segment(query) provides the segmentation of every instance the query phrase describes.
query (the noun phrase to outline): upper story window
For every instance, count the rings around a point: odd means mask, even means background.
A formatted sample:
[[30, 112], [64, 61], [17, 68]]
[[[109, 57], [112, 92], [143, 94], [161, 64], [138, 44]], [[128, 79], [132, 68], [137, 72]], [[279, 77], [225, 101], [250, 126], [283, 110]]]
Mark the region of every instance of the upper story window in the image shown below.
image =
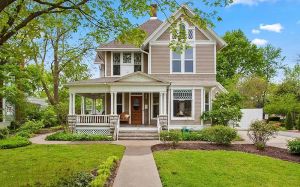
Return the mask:
[[[187, 35], [186, 36], [187, 41], [191, 41], [195, 40], [195, 26], [190, 26], [187, 22], [182, 19], [177, 25], [177, 35], [182, 32], [183, 32]], [[174, 36], [171, 32], [171, 39], [175, 40], [177, 36]]]
[[172, 73], [193, 73], [194, 71], [194, 48], [188, 48], [181, 54], [174, 51], [172, 51], [172, 68]]
[[138, 52], [113, 52], [112, 55], [112, 76], [121, 76], [135, 72], [140, 71], [142, 71], [142, 53]]
[[113, 53], [113, 75], [120, 75], [120, 70], [121, 58], [121, 54], [119, 53]]
[[142, 57], [141, 53], [134, 53], [134, 72], [141, 71], [142, 61], [141, 55]]

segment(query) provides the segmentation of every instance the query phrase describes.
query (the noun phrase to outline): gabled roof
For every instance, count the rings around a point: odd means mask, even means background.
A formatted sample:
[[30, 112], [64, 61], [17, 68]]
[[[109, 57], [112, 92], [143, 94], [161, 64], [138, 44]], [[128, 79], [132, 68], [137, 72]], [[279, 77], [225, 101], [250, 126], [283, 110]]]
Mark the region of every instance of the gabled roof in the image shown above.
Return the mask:
[[[148, 38], [163, 22], [161, 20], [157, 19], [149, 19], [149, 20], [139, 26], [139, 28], [145, 31]], [[137, 48], [136, 46], [132, 44], [128, 44], [120, 42], [116, 40], [114, 40], [106, 44], [101, 45], [98, 49], [105, 49], [122, 48]]]
[[156, 82], [169, 84], [169, 82], [167, 82], [158, 78], [155, 77], [149, 74], [147, 74], [139, 71], [137, 72], [131, 73], [127, 75], [123, 76], [113, 82]]

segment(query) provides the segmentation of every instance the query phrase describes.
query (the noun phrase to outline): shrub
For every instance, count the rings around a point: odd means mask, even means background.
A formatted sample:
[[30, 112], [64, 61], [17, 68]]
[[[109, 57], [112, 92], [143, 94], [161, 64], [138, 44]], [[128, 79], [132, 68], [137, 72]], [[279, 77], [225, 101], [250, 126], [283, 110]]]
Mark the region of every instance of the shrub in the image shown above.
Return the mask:
[[58, 125], [58, 121], [56, 113], [53, 107], [54, 106], [50, 106], [41, 110], [41, 118], [44, 124], [44, 125], [46, 128], [51, 127]]
[[209, 127], [202, 130], [201, 131], [201, 135], [203, 140], [219, 144], [226, 145], [230, 144], [235, 138], [236, 138], [237, 134], [236, 130], [230, 127], [225, 126], [221, 125], [214, 125], [216, 126]]
[[103, 187], [107, 181], [111, 174], [111, 172], [115, 167], [118, 161], [118, 157], [114, 156], [111, 156], [107, 158], [107, 160], [100, 165], [98, 171], [97, 169], [97, 173], [98, 175], [96, 177], [90, 184], [91, 187]]
[[25, 137], [23, 138], [28, 138], [32, 137], [32, 134], [26, 131], [19, 131], [21, 132], [17, 132], [16, 135], [16, 136]]
[[19, 128], [21, 124], [19, 122], [15, 121], [11, 121], [10, 125], [7, 127], [11, 130], [15, 130]]
[[30, 134], [38, 132], [40, 129], [44, 127], [43, 122], [41, 121], [28, 121], [26, 122], [20, 127], [18, 131], [21, 132], [19, 131], [24, 131]]
[[293, 121], [291, 112], [288, 112], [286, 118], [285, 125], [286, 123], [286, 129], [288, 130], [292, 130], [294, 125], [293, 126]]
[[175, 144], [178, 144], [179, 140], [181, 140], [181, 132], [177, 130], [172, 130], [168, 131], [162, 131], [160, 134], [160, 138], [163, 142], [168, 141], [172, 141], [172, 143], [173, 147], [177, 145]]
[[296, 125], [296, 129], [300, 131], [300, 116], [299, 114], [298, 119]]
[[182, 135], [182, 140], [187, 141], [204, 141], [203, 138], [202, 134], [200, 132], [202, 131], [193, 131], [189, 132], [183, 132]]
[[84, 172], [78, 172], [66, 178], [60, 178], [58, 182], [50, 186], [57, 187], [82, 187], [89, 186], [89, 184], [93, 179], [94, 178], [92, 174]]
[[279, 122], [280, 121], [280, 117], [276, 116], [273, 116], [268, 118], [268, 122], [271, 121], [278, 121]]
[[46, 137], [46, 140], [55, 141], [111, 141], [113, 137], [101, 135], [83, 134], [74, 134], [66, 132], [58, 132], [53, 134], [52, 134]]
[[256, 121], [251, 124], [249, 129], [247, 133], [250, 139], [259, 150], [263, 150], [265, 147], [267, 142], [270, 138], [274, 136], [278, 129], [273, 125], [272, 124], [268, 124], [264, 121]]
[[296, 139], [295, 139], [288, 142], [288, 149], [290, 153], [295, 154], [300, 154], [300, 138]]
[[6, 128], [0, 128], [0, 140], [3, 139], [4, 139], [9, 135], [9, 131], [8, 128], [4, 127]]
[[0, 141], [0, 149], [8, 149], [20, 147], [26, 146], [31, 144], [31, 142], [26, 138], [18, 136], [14, 136], [1, 140]]

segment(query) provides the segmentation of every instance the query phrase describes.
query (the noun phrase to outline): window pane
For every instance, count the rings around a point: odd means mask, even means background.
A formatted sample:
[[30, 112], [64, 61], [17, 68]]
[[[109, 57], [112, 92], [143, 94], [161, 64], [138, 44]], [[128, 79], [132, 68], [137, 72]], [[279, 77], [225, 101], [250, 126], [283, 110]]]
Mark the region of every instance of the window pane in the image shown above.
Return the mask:
[[120, 75], [120, 65], [113, 65], [113, 75]]
[[159, 105], [153, 105], [153, 118], [156, 118], [159, 114]]
[[131, 63], [131, 53], [123, 53], [123, 63]]
[[180, 60], [181, 58], [181, 54], [179, 53], [177, 53], [173, 51], [172, 54], [172, 59], [175, 60], [173, 59]]
[[134, 65], [134, 72], [141, 71], [141, 65]]
[[157, 93], [153, 93], [153, 108], [152, 115], [155, 119], [157, 116], [158, 114], [159, 116], [159, 94]]
[[193, 72], [193, 60], [185, 60], [185, 72]]
[[181, 61], [179, 60], [173, 60], [172, 69], [173, 72], [181, 72]]
[[189, 48], [185, 50], [185, 59], [193, 59], [193, 48]]
[[117, 104], [122, 104], [122, 93], [117, 93]]
[[193, 39], [193, 29], [189, 29], [188, 32], [188, 39]]
[[192, 101], [190, 100], [173, 100], [173, 116], [176, 117], [191, 117], [192, 111]]
[[121, 114], [122, 112], [122, 105], [117, 105], [117, 114]]
[[134, 64], [136, 65], [140, 65], [141, 63], [141, 53], [134, 53]]
[[116, 65], [120, 64], [120, 53], [113, 53], [113, 64]]

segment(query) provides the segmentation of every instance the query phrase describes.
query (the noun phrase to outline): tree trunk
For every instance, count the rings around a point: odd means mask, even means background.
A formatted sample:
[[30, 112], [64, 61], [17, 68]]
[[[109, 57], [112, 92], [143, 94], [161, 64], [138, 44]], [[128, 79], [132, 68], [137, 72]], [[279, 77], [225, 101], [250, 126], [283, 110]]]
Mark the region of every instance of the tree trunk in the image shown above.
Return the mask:
[[15, 109], [15, 120], [19, 122], [22, 122], [25, 118], [24, 113], [25, 115], [25, 107], [24, 102], [26, 98], [25, 99], [24, 89], [22, 81], [22, 75], [23, 75], [22, 71], [24, 71], [25, 62], [23, 61], [21, 61], [19, 67], [19, 71], [21, 71], [17, 74], [19, 75], [15, 75], [15, 80], [18, 92], [20, 92], [17, 94], [19, 101], [20, 102], [14, 103]]
[[59, 58], [58, 58], [59, 38], [60, 33], [59, 32], [59, 28], [57, 28], [57, 35], [55, 39], [53, 47], [54, 51], [54, 55], [53, 72], [53, 91], [54, 101], [55, 105], [59, 103]]

